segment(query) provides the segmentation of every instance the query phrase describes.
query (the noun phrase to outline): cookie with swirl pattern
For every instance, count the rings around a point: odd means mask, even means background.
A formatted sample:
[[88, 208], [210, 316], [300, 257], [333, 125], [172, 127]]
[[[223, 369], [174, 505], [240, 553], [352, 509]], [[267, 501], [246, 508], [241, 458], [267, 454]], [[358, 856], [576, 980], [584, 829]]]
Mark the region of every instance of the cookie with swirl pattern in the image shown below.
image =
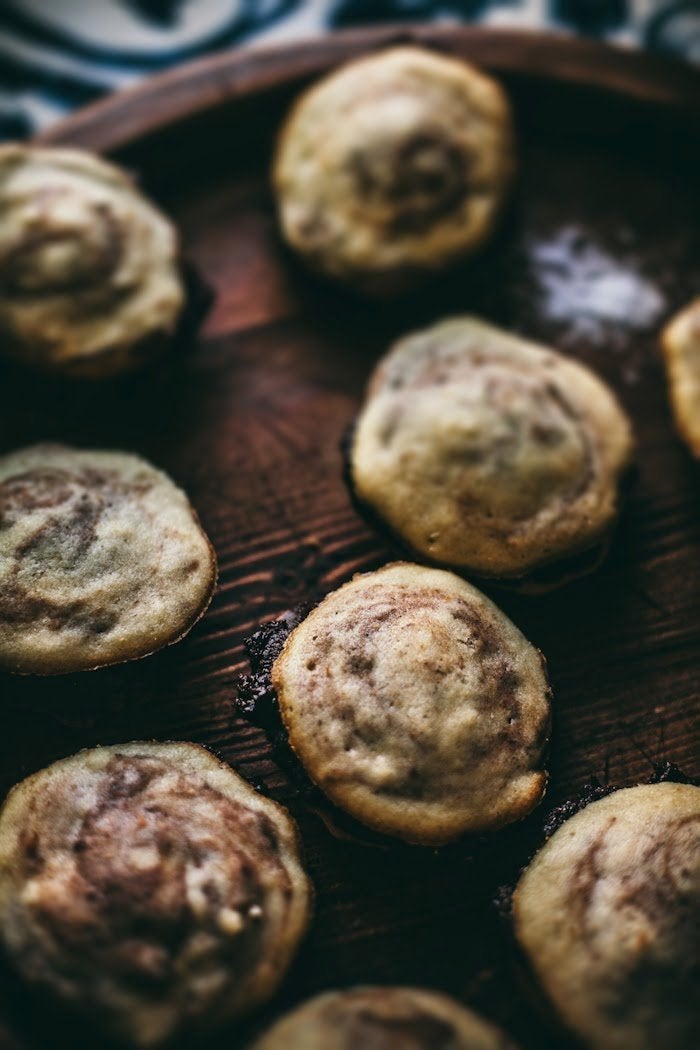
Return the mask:
[[274, 163], [273, 178], [282, 233], [289, 245], [317, 271], [344, 281], [367, 293], [394, 293], [478, 250], [491, 234], [508, 193], [514, 172], [514, 147], [510, 106], [496, 81], [462, 61], [406, 45], [357, 59], [313, 85], [296, 103], [281, 132]]
[[180, 266], [178, 235], [173, 225], [138, 189], [126, 173], [98, 157], [79, 150], [9, 144], [0, 147], [0, 350], [23, 363], [75, 376], [101, 378], [137, 368], [165, 347], [175, 331], [186, 302]]
[[269, 998], [280, 984], [309, 921], [312, 891], [300, 860], [296, 830], [285, 809], [258, 794], [230, 768], [197, 744], [140, 742], [83, 751], [37, 772], [12, 790], [0, 814], [0, 939], [9, 962], [23, 977], [99, 1025], [102, 1032], [138, 1047], [152, 1047], [177, 1034], [201, 1035]]
[[583, 556], [580, 568], [590, 568], [588, 555], [606, 546], [618, 514], [622, 481], [630, 466], [633, 447], [631, 424], [614, 394], [594, 373], [577, 361], [468, 316], [444, 321], [401, 339], [375, 368], [355, 429], [350, 452], [350, 477], [356, 494], [412, 551], [436, 563], [459, 570], [538, 586], [538, 572], [549, 587], [563, 581], [578, 556]]
[[666, 367], [670, 401], [677, 430], [693, 455], [700, 459], [700, 296], [678, 313], [670, 320], [662, 332], [661, 345]]
[[550, 691], [542, 656], [488, 597], [450, 572], [397, 562], [357, 577], [327, 596], [290, 634], [270, 674], [290, 744], [310, 777], [335, 804], [371, 829], [417, 844], [440, 845], [467, 833], [495, 829], [525, 816], [541, 800], [546, 786], [543, 758], [550, 727]]
[[619, 790], [587, 807], [565, 822], [553, 835], [523, 873], [513, 898], [515, 932], [535, 975], [566, 1027], [594, 1050], [689, 1050], [700, 1045], [700, 1011], [697, 993], [700, 938], [700, 787], [667, 782]]
[[181, 638], [207, 609], [218, 575], [215, 554], [185, 494], [164, 474], [139, 457], [123, 452], [78, 450], [58, 445], [37, 445], [0, 457], [0, 668], [18, 673], [59, 674], [114, 664], [144, 656]]
[[411, 987], [377, 987], [366, 986], [324, 993], [303, 1004], [278, 1021], [250, 1050], [386, 1050], [516, 1050], [515, 1046], [501, 1030], [450, 998], [437, 992]]

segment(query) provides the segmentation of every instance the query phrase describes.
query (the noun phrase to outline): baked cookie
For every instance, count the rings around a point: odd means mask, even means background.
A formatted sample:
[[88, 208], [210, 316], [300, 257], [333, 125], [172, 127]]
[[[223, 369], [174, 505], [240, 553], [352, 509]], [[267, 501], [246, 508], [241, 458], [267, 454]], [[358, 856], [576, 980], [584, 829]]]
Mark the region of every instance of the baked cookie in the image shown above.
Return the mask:
[[274, 162], [273, 177], [282, 232], [286, 240], [313, 268], [371, 293], [395, 292], [477, 250], [490, 235], [510, 187], [514, 169], [514, 148], [510, 107], [499, 85], [467, 63], [414, 47], [401, 46], [361, 58], [330, 74], [300, 97], [283, 127]]
[[583, 1040], [584, 1045], [601, 1050], [685, 1050], [700, 1046], [700, 1009], [697, 996], [700, 935], [700, 788], [689, 785], [665, 783], [620, 790], [580, 811], [557, 830], [523, 874], [514, 896], [515, 933], [540, 983], [567, 1027]]
[[662, 332], [661, 344], [666, 366], [671, 404], [678, 431], [694, 456], [700, 459], [700, 298], [697, 298], [669, 322]]
[[419, 844], [440, 845], [463, 834], [496, 828], [523, 817], [541, 800], [547, 781], [541, 765], [550, 727], [550, 691], [541, 655], [487, 597], [452, 573], [405, 563], [396, 563], [357, 577], [327, 596], [290, 635], [272, 669], [272, 681], [290, 743], [310, 777], [333, 802], [369, 828]]
[[500, 1030], [448, 997], [435, 992], [416, 988], [367, 986], [321, 994], [296, 1009], [277, 1023], [255, 1044], [252, 1050], [379, 1050], [515, 1050], [514, 1044]]
[[411, 550], [440, 564], [486, 576], [519, 579], [547, 567], [554, 584], [572, 567], [557, 564], [597, 548], [607, 540], [618, 513], [620, 481], [633, 455], [630, 423], [610, 389], [582, 364], [471, 317], [448, 320], [400, 340], [377, 367], [355, 429], [350, 454], [350, 476], [357, 498], [373, 510]]
[[185, 495], [168, 477], [137, 456], [125, 452], [84, 451], [44, 443], [0, 457], [0, 668], [18, 673], [57, 674], [98, 667], [145, 656], [185, 635], [207, 608], [216, 582], [216, 556]]
[[73, 375], [101, 378], [138, 367], [161, 349], [175, 330], [186, 299], [180, 272], [178, 237], [173, 225], [137, 189], [126, 173], [92, 154], [70, 149], [15, 145], [0, 146], [0, 350], [24, 363]]
[[281, 981], [310, 919], [311, 889], [299, 859], [296, 830], [285, 809], [259, 795], [229, 767], [197, 744], [149, 742], [86, 750], [41, 770], [14, 788], [0, 813], [0, 936], [7, 958], [25, 979], [50, 991], [58, 999], [95, 1020], [105, 1033], [141, 1047], [153, 1046], [180, 1031], [208, 1030], [270, 998]]

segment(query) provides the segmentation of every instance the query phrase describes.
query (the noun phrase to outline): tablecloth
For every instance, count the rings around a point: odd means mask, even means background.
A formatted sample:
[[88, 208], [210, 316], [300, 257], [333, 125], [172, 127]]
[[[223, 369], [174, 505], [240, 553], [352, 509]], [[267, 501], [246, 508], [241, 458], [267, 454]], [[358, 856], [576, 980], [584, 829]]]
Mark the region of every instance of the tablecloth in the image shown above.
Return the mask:
[[0, 138], [21, 138], [65, 115], [68, 111], [156, 71], [220, 49], [292, 40], [341, 27], [405, 21], [451, 21], [526, 28], [547, 28], [601, 38], [619, 44], [678, 54], [693, 62], [700, 62], [700, 0], [0, 0]]

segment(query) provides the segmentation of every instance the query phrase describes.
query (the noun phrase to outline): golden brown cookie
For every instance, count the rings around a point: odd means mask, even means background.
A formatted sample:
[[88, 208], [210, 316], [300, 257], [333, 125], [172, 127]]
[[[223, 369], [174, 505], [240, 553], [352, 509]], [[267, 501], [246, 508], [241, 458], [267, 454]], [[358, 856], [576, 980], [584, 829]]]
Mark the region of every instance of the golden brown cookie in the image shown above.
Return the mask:
[[290, 635], [271, 672], [289, 742], [312, 779], [338, 807], [369, 827], [413, 843], [439, 845], [466, 833], [496, 828], [523, 817], [541, 800], [547, 781], [541, 765], [550, 727], [550, 692], [541, 655], [487, 597], [452, 573], [405, 563], [396, 563], [357, 577], [327, 596]]
[[252, 1050], [515, 1050], [514, 1044], [499, 1029], [446, 996], [432, 991], [407, 987], [372, 987], [366, 986], [322, 994], [305, 1003], [280, 1020], [255, 1044]]
[[15, 145], [0, 146], [0, 351], [25, 363], [74, 375], [100, 378], [138, 367], [160, 350], [175, 331], [186, 297], [180, 275], [178, 236], [173, 226], [137, 189], [126, 173], [92, 154], [70, 149]]
[[583, 364], [470, 317], [450, 319], [400, 340], [379, 364], [371, 380], [366, 401], [357, 422], [350, 455], [350, 471], [355, 493], [415, 552], [437, 563], [486, 576], [517, 579], [601, 546], [607, 540], [618, 514], [620, 481], [632, 458], [631, 425], [611, 390]]
[[407, 45], [360, 58], [330, 74], [300, 97], [283, 127], [272, 173], [282, 231], [289, 244], [314, 268], [369, 293], [395, 292], [477, 250], [491, 234], [513, 178], [514, 152], [510, 107], [500, 87], [491, 78], [462, 61]]
[[58, 674], [112, 664], [144, 656], [184, 636], [209, 605], [216, 581], [216, 557], [185, 494], [163, 473], [135, 455], [123, 452], [85, 451], [58, 445], [37, 445], [0, 457], [0, 668], [20, 673]]
[[694, 456], [700, 459], [700, 298], [697, 298], [671, 320], [663, 330], [661, 342], [666, 367], [670, 399], [677, 429], [683, 439]]
[[698, 1004], [698, 969], [700, 942], [700, 788], [689, 785], [663, 783], [620, 790], [586, 807], [561, 826], [525, 870], [514, 896], [515, 932], [542, 987], [567, 1027], [595, 1050], [687, 1050], [700, 1045], [700, 1008]]
[[105, 1033], [141, 1047], [154, 1046], [177, 1032], [206, 1031], [270, 998], [282, 980], [309, 921], [311, 889], [300, 862], [295, 827], [284, 809], [259, 795], [231, 769], [197, 744], [130, 743], [83, 751], [38, 772], [14, 788], [0, 813], [0, 936], [7, 957], [23, 977], [94, 1020]]

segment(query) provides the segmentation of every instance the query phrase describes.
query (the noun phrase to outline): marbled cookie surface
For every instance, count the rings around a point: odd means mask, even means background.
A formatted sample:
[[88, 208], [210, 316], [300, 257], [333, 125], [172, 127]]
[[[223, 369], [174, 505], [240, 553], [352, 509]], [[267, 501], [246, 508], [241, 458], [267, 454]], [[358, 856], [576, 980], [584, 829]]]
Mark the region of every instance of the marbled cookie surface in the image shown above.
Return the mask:
[[0, 457], [0, 667], [14, 672], [50, 674], [82, 670], [141, 657], [178, 639], [194, 624], [209, 603], [216, 579], [216, 557], [184, 493], [163, 473], [135, 455], [121, 452], [83, 451], [57, 445], [37, 445]]
[[541, 800], [547, 780], [541, 764], [550, 726], [550, 693], [541, 655], [486, 596], [451, 573], [398, 562], [377, 571], [358, 576], [330, 595], [293, 631], [273, 667], [272, 678], [289, 741], [311, 777], [333, 802], [373, 829], [416, 843], [441, 844], [462, 834], [501, 826], [524, 816]]
[[515, 932], [543, 988], [565, 1024], [589, 1046], [598, 1050], [686, 1050], [700, 1045], [700, 1004], [698, 997], [700, 950], [700, 788], [690, 785], [663, 783], [620, 790], [586, 807], [559, 828], [526, 869], [514, 895]]
[[479, 248], [491, 232], [511, 182], [514, 166], [510, 107], [502, 91], [492, 79], [466, 63], [415, 47], [398, 47], [354, 61], [331, 74], [300, 97], [283, 128], [276, 155], [273, 174], [282, 231], [289, 244], [314, 267], [370, 293], [398, 292], [412, 282]]
[[587, 368], [571, 359], [471, 317], [449, 319], [401, 339], [376, 368], [355, 430], [350, 457], [351, 476], [355, 491], [413, 551], [438, 563], [483, 575], [518, 579], [539, 568], [600, 545], [610, 532], [618, 513], [620, 480], [632, 457], [631, 425], [611, 390]]
[[661, 342], [666, 366], [671, 404], [678, 431], [694, 456], [700, 459], [700, 297], [677, 314], [664, 328]]
[[259, 795], [233, 771], [200, 746], [182, 743], [134, 743], [80, 752], [33, 775], [12, 790], [0, 814], [0, 939], [11, 964], [28, 980], [50, 990], [58, 998], [97, 1021], [103, 1031], [138, 1046], [152, 1046], [180, 1031], [206, 1030], [268, 998], [280, 983], [309, 920], [310, 887], [300, 863], [295, 829], [285, 810]]
[[178, 237], [172, 224], [141, 194], [126, 173], [94, 155], [78, 150], [16, 145], [0, 146], [0, 351], [32, 365], [80, 376], [105, 376], [137, 367], [154, 354], [175, 330], [186, 297], [180, 275]]
[[319, 995], [287, 1015], [258, 1041], [251, 1050], [516, 1050], [513, 1043], [497, 1028], [448, 997], [432, 991], [406, 987], [359, 987]]

